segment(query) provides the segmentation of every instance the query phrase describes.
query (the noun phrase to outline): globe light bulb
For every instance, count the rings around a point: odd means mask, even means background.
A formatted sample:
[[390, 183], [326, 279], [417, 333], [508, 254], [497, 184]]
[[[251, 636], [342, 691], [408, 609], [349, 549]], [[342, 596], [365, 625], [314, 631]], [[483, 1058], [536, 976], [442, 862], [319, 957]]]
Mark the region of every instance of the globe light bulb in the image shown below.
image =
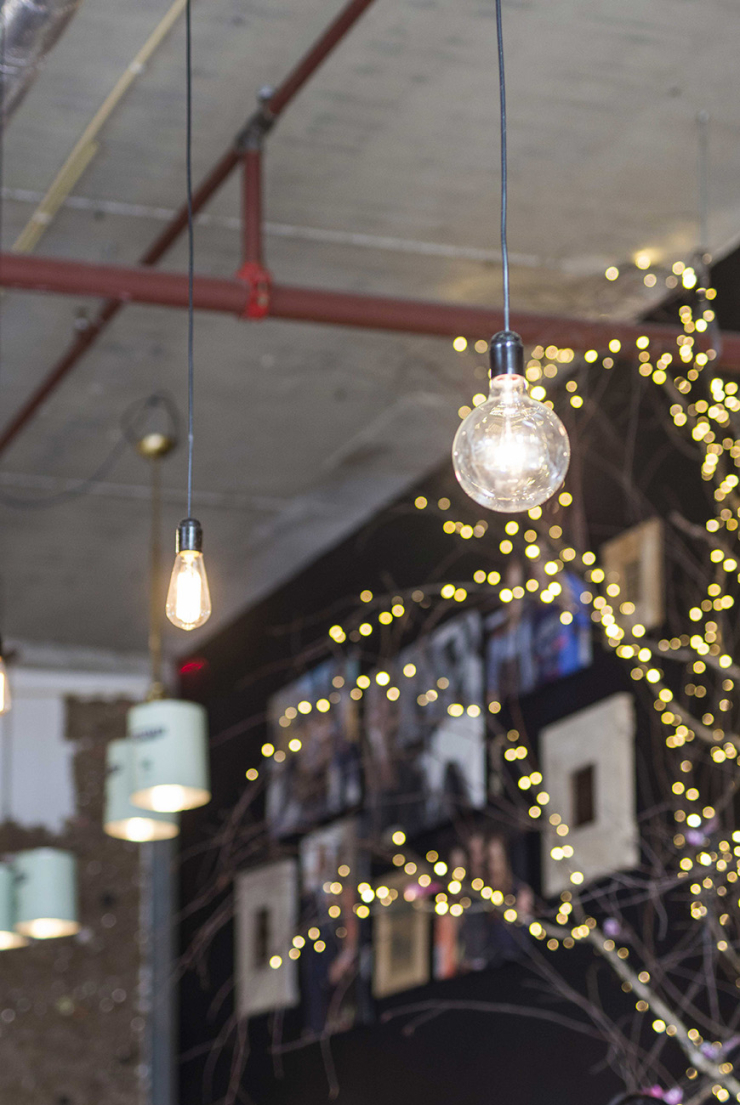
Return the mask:
[[176, 555], [166, 601], [166, 613], [169, 620], [177, 627], [187, 631], [197, 628], [205, 623], [211, 615], [212, 608], [202, 549], [202, 527], [195, 519], [186, 519], [177, 527]]
[[489, 398], [473, 410], [460, 424], [453, 443], [453, 463], [456, 477], [467, 494], [481, 505], [495, 511], [509, 513], [523, 512], [540, 505], [550, 498], [564, 480], [570, 462], [570, 444], [565, 428], [555, 412], [529, 396], [523, 370], [523, 347], [518, 335], [507, 330], [493, 337], [491, 345], [491, 381]]

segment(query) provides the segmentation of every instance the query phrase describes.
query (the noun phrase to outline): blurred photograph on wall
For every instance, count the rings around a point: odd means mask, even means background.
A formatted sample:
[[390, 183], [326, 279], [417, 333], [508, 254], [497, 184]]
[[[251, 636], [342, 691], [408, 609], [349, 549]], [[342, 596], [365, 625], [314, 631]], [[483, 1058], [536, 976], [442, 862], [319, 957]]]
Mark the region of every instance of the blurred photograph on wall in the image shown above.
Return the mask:
[[531, 693], [541, 687], [584, 669], [593, 662], [591, 622], [589, 612], [580, 597], [582, 586], [575, 576], [566, 575], [560, 593], [548, 604], [528, 596], [510, 603], [486, 618], [486, 701], [503, 701]]
[[480, 900], [478, 896], [468, 896], [470, 903], [458, 917], [450, 911], [434, 917], [434, 978], [439, 979], [451, 978], [466, 973], [500, 966], [505, 963], [519, 960], [523, 954], [521, 931], [512, 928], [491, 905], [492, 900], [502, 908], [512, 907], [522, 914], [530, 913], [535, 902], [529, 884], [514, 871], [513, 854], [520, 860], [516, 867], [522, 867], [523, 842], [509, 836], [502, 828], [485, 828], [470, 832], [466, 840], [456, 843], [449, 849], [447, 863], [451, 876], [461, 875], [462, 887], [458, 898], [466, 897], [465, 886], [480, 878], [494, 897]]
[[346, 818], [304, 836], [300, 845], [301, 901], [301, 931], [306, 941], [299, 961], [304, 1035], [315, 1037], [348, 1030], [357, 1024], [366, 1023], [371, 1017], [370, 981], [372, 952], [368, 921], [359, 917], [356, 912], [358, 886], [369, 869], [368, 854], [358, 847], [358, 821], [354, 818]]
[[375, 889], [379, 906], [373, 921], [373, 995], [380, 999], [426, 984], [430, 978], [430, 914], [427, 903], [419, 892], [420, 888], [410, 875], [394, 872], [379, 881]]
[[389, 666], [374, 671], [366, 694], [364, 715], [366, 802], [372, 832], [377, 836], [390, 827], [401, 824], [408, 835], [449, 821], [459, 810], [483, 807], [486, 799], [485, 732], [483, 700], [482, 622], [476, 611], [451, 620], [398, 655]]
[[270, 763], [266, 812], [268, 825], [273, 836], [281, 837], [308, 830], [328, 818], [346, 813], [358, 805], [362, 796], [359, 718], [357, 704], [349, 695], [357, 674], [357, 662], [330, 660], [318, 666], [288, 685], [272, 698], [268, 705], [268, 727], [275, 753]]

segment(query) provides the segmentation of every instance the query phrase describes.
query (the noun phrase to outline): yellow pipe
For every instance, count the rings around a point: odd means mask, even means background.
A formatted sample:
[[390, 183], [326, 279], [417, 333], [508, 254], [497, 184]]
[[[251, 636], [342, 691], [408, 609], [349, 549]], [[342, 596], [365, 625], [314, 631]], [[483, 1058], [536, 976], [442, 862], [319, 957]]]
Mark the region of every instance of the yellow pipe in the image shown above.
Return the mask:
[[175, 0], [165, 16], [118, 80], [79, 138], [68, 157], [13, 246], [14, 252], [27, 253], [33, 250], [55, 217], [59, 209], [78, 181], [100, 148], [96, 138], [121, 100], [163, 42], [185, 9], [188, 0]]

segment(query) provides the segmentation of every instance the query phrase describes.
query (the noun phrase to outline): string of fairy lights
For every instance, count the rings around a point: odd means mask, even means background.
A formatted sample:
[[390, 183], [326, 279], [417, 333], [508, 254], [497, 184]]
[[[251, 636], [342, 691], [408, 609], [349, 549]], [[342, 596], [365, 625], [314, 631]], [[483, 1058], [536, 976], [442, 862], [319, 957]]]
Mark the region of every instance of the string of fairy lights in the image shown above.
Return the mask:
[[[703, 762], [697, 748], [708, 746], [711, 763], [733, 769], [740, 750], [740, 738], [724, 723], [734, 708], [730, 697], [740, 675], [723, 643], [721, 617], [736, 604], [730, 587], [740, 580], [738, 561], [730, 546], [740, 518], [740, 437], [733, 432], [733, 419], [740, 411], [737, 383], [716, 377], [708, 382], [708, 397], [692, 397], [717, 351], [697, 348], [695, 335], [705, 335], [715, 320], [713, 288], [699, 288], [696, 270], [677, 261], [665, 282], [695, 292], [696, 305], [680, 307], [683, 332], [677, 337], [675, 354], [663, 350], [653, 357], [648, 335], [638, 336], [633, 353], [613, 338], [606, 352], [587, 350], [584, 362], [611, 371], [616, 355], [636, 358], [639, 373], [668, 394], [670, 419], [702, 449], [701, 477], [715, 485], [716, 512], [701, 531], [716, 573], [704, 596], [686, 612], [694, 632], [652, 642], [631, 601], [620, 601], [620, 583], [598, 566], [594, 550], [579, 551], [563, 541], [564, 525], [545, 521], [541, 507], [529, 511], [527, 520], [508, 519], [503, 525], [497, 552], [531, 568], [514, 586], [503, 572], [480, 567], [469, 581], [446, 582], [384, 597], [363, 589], [355, 613], [327, 631], [333, 647], [356, 643], [407, 617], [414, 605], [428, 606], [431, 599], [461, 605], [485, 595], [504, 605], [526, 598], [561, 606], [560, 621], [570, 624], [578, 605], [588, 610], [605, 643], [629, 666], [631, 678], [647, 688], [666, 731], [665, 747], [677, 753], [671, 791], [675, 827], [676, 883], [685, 880], [690, 892], [689, 915], [698, 922], [708, 915], [707, 895], [729, 900], [740, 879], [740, 830], [712, 843], [717, 831], [717, 809], [702, 798], [696, 770]], [[603, 931], [578, 902], [578, 889], [585, 881], [562, 814], [549, 810], [550, 796], [532, 750], [516, 728], [507, 732], [503, 759], [519, 773], [515, 785], [528, 805], [527, 817], [547, 834], [551, 859], [565, 867], [572, 890], [564, 890], [545, 916], [534, 918], [521, 914], [516, 897], [469, 876], [463, 867], [452, 868], [433, 849], [421, 857], [409, 853], [403, 829], [394, 831], [391, 864], [412, 880], [403, 892], [406, 899], [441, 916], [461, 917], [468, 909], [494, 909], [506, 925], [526, 925], [530, 934], [551, 952], [587, 941], [613, 962], [626, 992], [637, 991], [636, 1011], [653, 1014], [652, 1031], [678, 1037], [695, 1064], [685, 1071], [690, 1080], [702, 1073], [717, 1079], [710, 1092], [721, 1102], [740, 1096], [731, 1061], [701, 1051], [707, 1044], [697, 1028], [687, 1028], [650, 987], [650, 972], [629, 966], [630, 949]], [[375, 683], [394, 702], [411, 686], [421, 707], [433, 704], [449, 684], [444, 674], [420, 693], [413, 681], [417, 667], [410, 661], [401, 668], [334, 678], [331, 693], [314, 701], [304, 699], [286, 708], [277, 721], [287, 734], [283, 748], [267, 742], [262, 746], [262, 760], [280, 762], [301, 751], [301, 738], [289, 735], [293, 724], [313, 711], [326, 714], [348, 698], [357, 703]], [[573, 349], [536, 346], [525, 364], [532, 397], [553, 406], [549, 392], [565, 371], [564, 393], [573, 409], [582, 407]], [[327, 915], [338, 923], [337, 936], [346, 935], [347, 909], [341, 898], [350, 879], [353, 914], [362, 921], [375, 909], [390, 908], [400, 892], [382, 880], [374, 888], [366, 881], [354, 885], [346, 863], [322, 889], [331, 900]], [[482, 518], [473, 524], [450, 517], [451, 501], [444, 496], [434, 503], [419, 495], [414, 508], [438, 516], [445, 534], [464, 542], [492, 537], [491, 524]], [[294, 936], [286, 955], [296, 961], [308, 945], [321, 954], [326, 946], [317, 924]], [[734, 970], [739, 965], [723, 930], [732, 918], [729, 908], [718, 915], [717, 953], [729, 955]], [[446, 706], [451, 717], [481, 716], [481, 704], [456, 702]], [[714, 679], [723, 693], [714, 710], [693, 714], [714, 691]], [[558, 497], [559, 508], [566, 512], [574, 500], [565, 490]], [[684, 669], [679, 692], [672, 689], [678, 664]], [[458, 354], [469, 350], [462, 336], [452, 343]], [[480, 340], [473, 346], [478, 354], [488, 352], [488, 342]], [[486, 706], [492, 715], [502, 710], [496, 699]], [[655, 287], [658, 277], [646, 272], [645, 285]], [[256, 782], [261, 770], [251, 767], [246, 778]], [[636, 259], [637, 268], [649, 268], [649, 257]], [[619, 277], [615, 266], [605, 273], [610, 281]], [[472, 408], [464, 404], [457, 413], [464, 419]], [[480, 405], [486, 396], [476, 393], [471, 405]], [[270, 964], [278, 969], [284, 957], [276, 955]]]

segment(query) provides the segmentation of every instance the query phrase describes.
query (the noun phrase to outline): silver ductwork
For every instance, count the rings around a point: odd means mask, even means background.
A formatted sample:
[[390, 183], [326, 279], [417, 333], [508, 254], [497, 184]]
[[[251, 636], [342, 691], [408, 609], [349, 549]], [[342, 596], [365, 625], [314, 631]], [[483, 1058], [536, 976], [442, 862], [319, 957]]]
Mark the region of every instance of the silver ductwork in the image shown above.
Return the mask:
[[55, 44], [80, 5], [81, 0], [0, 0], [0, 89], [1, 117], [3, 125], [17, 108], [36, 77], [46, 55]]

